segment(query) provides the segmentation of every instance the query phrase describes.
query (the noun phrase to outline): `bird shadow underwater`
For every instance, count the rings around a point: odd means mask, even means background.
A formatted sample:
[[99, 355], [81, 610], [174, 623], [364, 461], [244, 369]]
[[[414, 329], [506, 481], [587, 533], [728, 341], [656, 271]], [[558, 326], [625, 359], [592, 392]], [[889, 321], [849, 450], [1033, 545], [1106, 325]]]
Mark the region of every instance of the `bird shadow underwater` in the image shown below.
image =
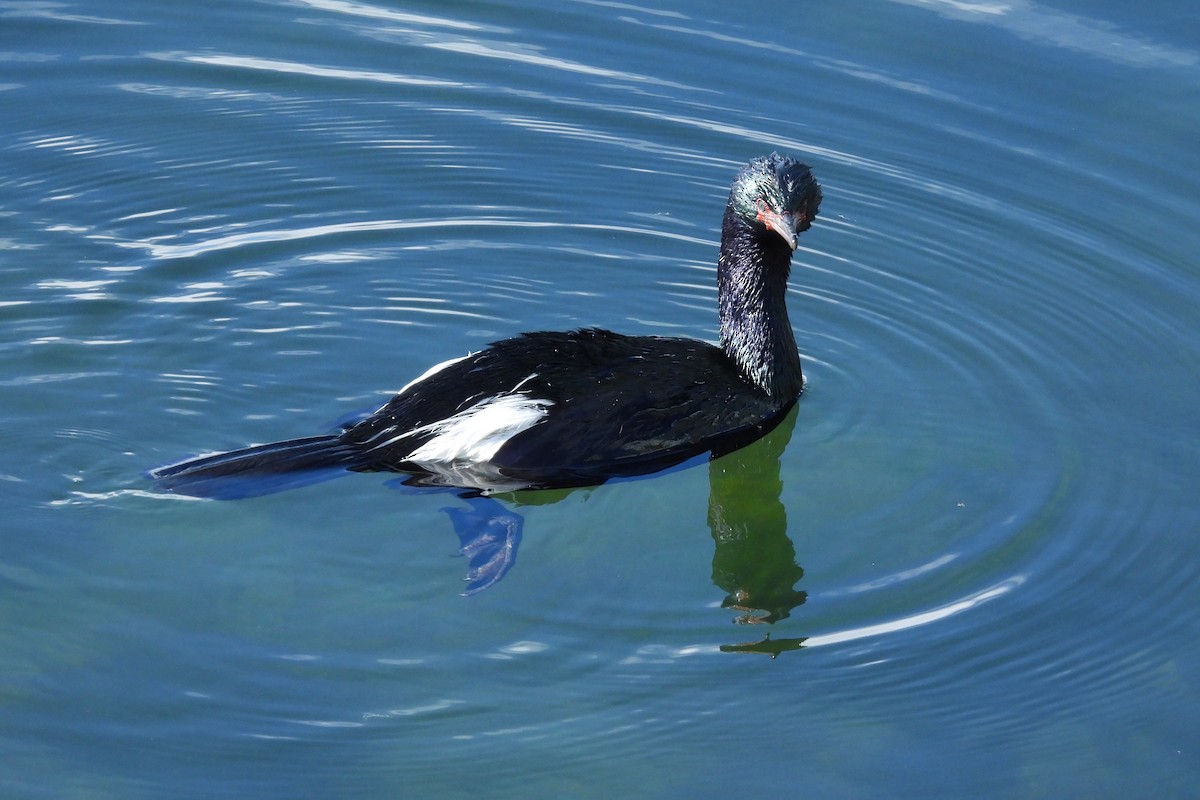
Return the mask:
[[[798, 412], [794, 406], [776, 427], [760, 439], [730, 453], [711, 459], [707, 453], [651, 474], [613, 478], [608, 483], [651, 479], [666, 473], [707, 464], [710, 488], [707, 521], [714, 547], [711, 579], [725, 595], [719, 606], [738, 612], [733, 622], [743, 625], [771, 625], [789, 617], [807, 598], [807, 593], [795, 587], [805, 575], [788, 534], [787, 512], [782, 502], [781, 457], [791, 438]], [[458, 554], [467, 560], [464, 595], [475, 595], [496, 585], [515, 568], [526, 521], [518, 509], [558, 503], [574, 492], [596, 486], [553, 489], [528, 489], [491, 493], [445, 486], [428, 486], [409, 476], [390, 479], [386, 485], [405, 494], [442, 493], [456, 497], [462, 504], [443, 507], [458, 539]], [[190, 487], [190, 494], [221, 500], [246, 499], [310, 485], [345, 475], [346, 470], [335, 467], [276, 475], [216, 478]], [[762, 653], [774, 658], [781, 652], [801, 649], [806, 638], [771, 638], [768, 632], [762, 640], [720, 646], [721, 652]]]

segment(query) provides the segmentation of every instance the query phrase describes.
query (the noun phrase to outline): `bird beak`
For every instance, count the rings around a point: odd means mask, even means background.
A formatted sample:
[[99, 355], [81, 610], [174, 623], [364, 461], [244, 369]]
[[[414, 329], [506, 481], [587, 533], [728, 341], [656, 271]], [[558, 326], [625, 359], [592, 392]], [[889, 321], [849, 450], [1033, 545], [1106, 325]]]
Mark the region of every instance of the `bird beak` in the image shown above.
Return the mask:
[[797, 248], [798, 242], [796, 227], [796, 220], [791, 212], [776, 213], [770, 210], [761, 211], [758, 217], [768, 228], [779, 234], [793, 251]]

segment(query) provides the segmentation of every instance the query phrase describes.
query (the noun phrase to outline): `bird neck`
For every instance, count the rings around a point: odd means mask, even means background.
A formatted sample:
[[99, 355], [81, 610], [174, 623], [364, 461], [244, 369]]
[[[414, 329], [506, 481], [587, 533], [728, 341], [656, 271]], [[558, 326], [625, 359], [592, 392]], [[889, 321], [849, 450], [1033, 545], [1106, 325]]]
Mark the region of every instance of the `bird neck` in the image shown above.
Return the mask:
[[781, 403], [792, 400], [800, 394], [803, 382], [800, 361], [786, 306], [786, 292], [792, 252], [779, 235], [766, 229], [756, 230], [730, 207], [726, 208], [722, 226], [722, 239], [718, 265], [718, 295], [721, 346], [739, 367], [745, 378]]

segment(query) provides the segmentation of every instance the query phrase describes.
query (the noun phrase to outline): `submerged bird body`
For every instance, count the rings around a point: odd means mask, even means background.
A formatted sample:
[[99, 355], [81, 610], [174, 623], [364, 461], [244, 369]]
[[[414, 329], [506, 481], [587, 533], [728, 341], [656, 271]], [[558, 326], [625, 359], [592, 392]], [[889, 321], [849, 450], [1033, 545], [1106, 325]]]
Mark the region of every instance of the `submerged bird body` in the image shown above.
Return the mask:
[[[334, 434], [265, 445], [190, 460], [151, 472], [161, 488], [182, 494], [212, 496], [255, 494], [254, 479], [264, 476], [291, 476], [304, 483], [303, 474], [332, 468], [409, 473], [408, 483], [485, 491], [593, 485], [613, 477], [647, 474], [707, 452], [720, 456], [769, 432], [793, 405], [803, 387], [799, 358], [784, 302], [790, 261], [797, 237], [815, 217], [821, 194], [806, 165], [774, 155], [753, 161], [737, 175], [724, 216], [718, 274], [721, 346], [684, 338], [624, 335], [598, 329], [529, 333], [494, 343], [478, 352], [434, 366], [372, 414]], [[248, 479], [250, 488], [230, 491], [227, 482]]]

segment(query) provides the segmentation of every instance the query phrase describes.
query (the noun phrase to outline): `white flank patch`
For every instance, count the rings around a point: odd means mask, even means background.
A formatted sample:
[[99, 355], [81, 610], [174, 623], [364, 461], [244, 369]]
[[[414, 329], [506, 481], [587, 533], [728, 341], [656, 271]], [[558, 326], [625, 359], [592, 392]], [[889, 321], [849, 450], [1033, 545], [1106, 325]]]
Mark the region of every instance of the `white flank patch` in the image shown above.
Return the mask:
[[[395, 396], [377, 409], [375, 413], [381, 411], [393, 400], [429, 378], [452, 365], [472, 356], [474, 352], [467, 355], [447, 360], [434, 365], [419, 376], [402, 387]], [[390, 426], [377, 432], [369, 439], [363, 442], [364, 445], [370, 445], [370, 451], [386, 447], [411, 435], [414, 431], [406, 431], [396, 434], [397, 427]], [[393, 433], [388, 439], [378, 442], [376, 440]]]
[[433, 433], [434, 437], [408, 455], [407, 460], [421, 464], [443, 464], [457, 462], [480, 463], [489, 461], [508, 440], [538, 423], [548, 414], [547, 409], [553, 402], [517, 393], [488, 398], [448, 418], [410, 432], [416, 434], [427, 432]]

